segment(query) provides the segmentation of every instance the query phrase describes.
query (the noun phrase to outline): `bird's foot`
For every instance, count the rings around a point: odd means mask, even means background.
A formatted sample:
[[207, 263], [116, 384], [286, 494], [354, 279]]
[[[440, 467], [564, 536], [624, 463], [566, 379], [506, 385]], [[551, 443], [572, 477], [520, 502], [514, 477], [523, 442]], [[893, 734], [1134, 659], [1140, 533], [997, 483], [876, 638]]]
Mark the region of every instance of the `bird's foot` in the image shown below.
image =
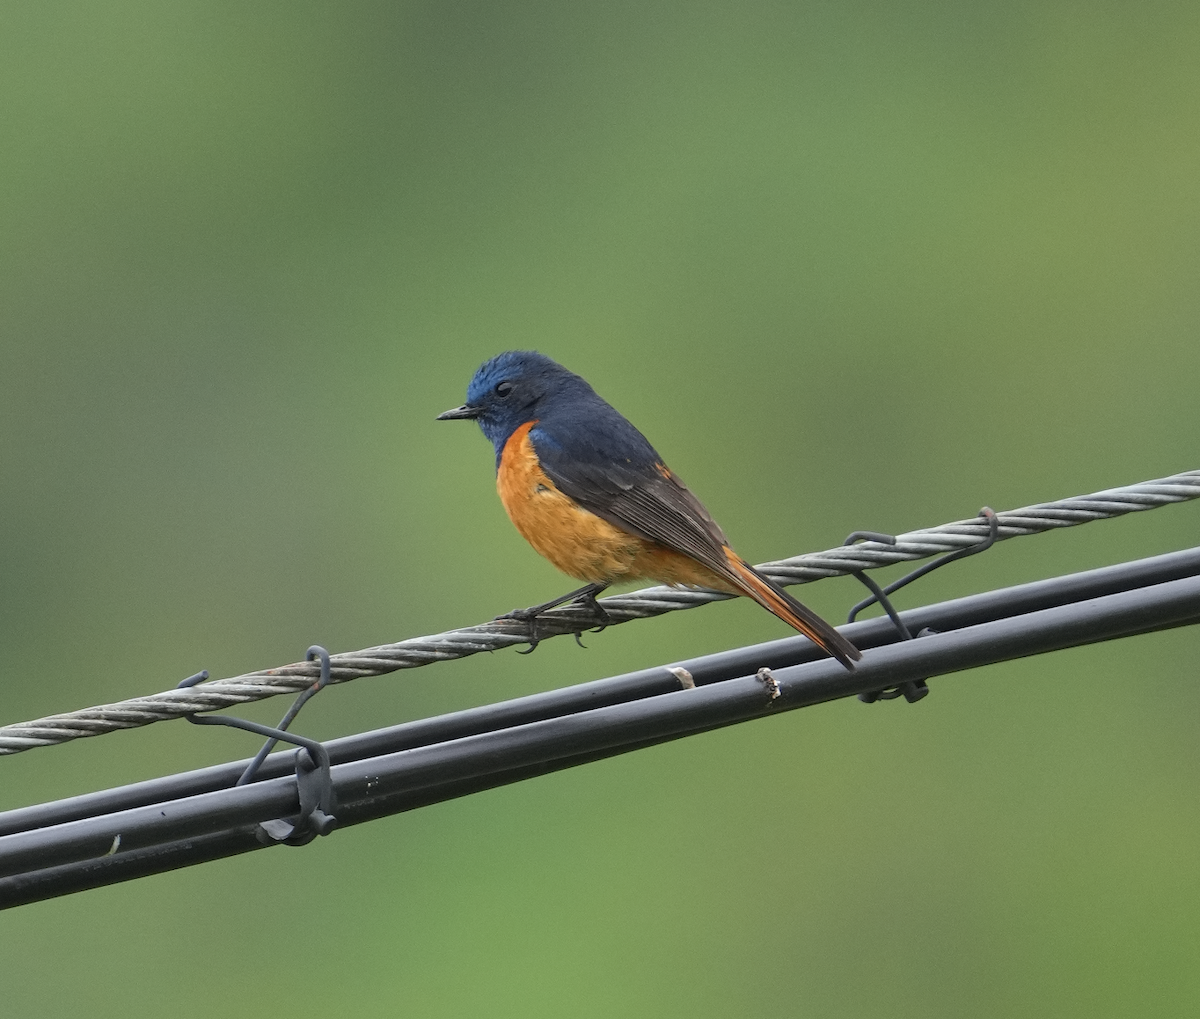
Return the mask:
[[[533, 652], [540, 642], [537, 632], [537, 617], [549, 610], [565, 603], [579, 603], [590, 609], [598, 622], [592, 632], [599, 632], [612, 623], [611, 617], [597, 601], [597, 595], [607, 588], [608, 584], [589, 584], [589, 585], [548, 602], [522, 609], [516, 609], [495, 617], [495, 621], [514, 620], [528, 624], [530, 648], [518, 654], [528, 654]], [[582, 630], [573, 632], [579, 646], [584, 647], [581, 640]]]
[[537, 632], [536, 620], [540, 610], [544, 610], [544, 606], [535, 606], [523, 609], [516, 609], [494, 617], [495, 622], [510, 620], [526, 623], [529, 633], [529, 647], [525, 650], [516, 653], [526, 655], [532, 653], [537, 647], [540, 642]]
[[[586, 592], [577, 596], [571, 603], [580, 605], [590, 610], [595, 618], [596, 625], [590, 628], [588, 632], [599, 633], [612, 624], [613, 620], [606, 610], [600, 605], [597, 599], [598, 590], [587, 590]], [[573, 633], [574, 638], [578, 646], [586, 648], [581, 639], [582, 629]]]
[[596, 620], [597, 625], [591, 629], [591, 632], [599, 633], [613, 623], [612, 616], [598, 603], [597, 594], [604, 589], [600, 587], [599, 591], [595, 590], [590, 591], [577, 597], [574, 602], [590, 609]]

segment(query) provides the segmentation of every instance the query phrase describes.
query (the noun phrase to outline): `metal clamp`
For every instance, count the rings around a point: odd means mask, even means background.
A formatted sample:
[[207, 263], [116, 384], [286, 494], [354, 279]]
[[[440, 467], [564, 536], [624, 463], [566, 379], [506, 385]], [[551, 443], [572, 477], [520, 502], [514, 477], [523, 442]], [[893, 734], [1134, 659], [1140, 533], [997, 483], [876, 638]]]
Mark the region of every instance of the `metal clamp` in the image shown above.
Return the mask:
[[[329, 754], [323, 743], [285, 731], [305, 703], [329, 683], [331, 672], [329, 652], [324, 648], [316, 644], [306, 651], [306, 662], [320, 658], [321, 668], [320, 678], [298, 696], [276, 728], [231, 716], [190, 714], [183, 717], [193, 724], [229, 726], [269, 737], [267, 741], [234, 785], [245, 785], [251, 781], [262, 763], [279, 740], [299, 746], [295, 754], [295, 768], [300, 812], [293, 818], [270, 820], [259, 824], [256, 833], [260, 842], [305, 845], [318, 835], [328, 835], [336, 826], [336, 801], [332, 783]], [[193, 687], [209, 677], [205, 670], [180, 682], [178, 688]]]

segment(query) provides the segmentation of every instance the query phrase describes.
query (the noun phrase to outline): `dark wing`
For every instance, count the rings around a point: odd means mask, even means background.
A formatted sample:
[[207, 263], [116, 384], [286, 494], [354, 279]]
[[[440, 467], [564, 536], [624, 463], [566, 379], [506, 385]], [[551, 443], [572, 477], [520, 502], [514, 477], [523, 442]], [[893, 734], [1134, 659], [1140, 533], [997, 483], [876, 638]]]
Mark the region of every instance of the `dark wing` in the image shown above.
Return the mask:
[[662, 463], [656, 452], [634, 427], [621, 417], [618, 423], [607, 421], [583, 434], [568, 432], [566, 436], [551, 435], [536, 425], [530, 435], [541, 466], [554, 485], [587, 510], [619, 527], [690, 557], [734, 582], [738, 579], [725, 554], [726, 537], [698, 499]]
[[666, 468], [646, 438], [606, 403], [598, 410], [593, 407], [585, 428], [576, 428], [569, 422], [553, 431], [535, 426], [529, 434], [543, 472], [565, 494], [592, 513], [625, 530], [654, 541], [699, 562], [817, 643], [851, 671], [862, 654], [830, 625], [731, 551], [721, 530], [696, 497]]

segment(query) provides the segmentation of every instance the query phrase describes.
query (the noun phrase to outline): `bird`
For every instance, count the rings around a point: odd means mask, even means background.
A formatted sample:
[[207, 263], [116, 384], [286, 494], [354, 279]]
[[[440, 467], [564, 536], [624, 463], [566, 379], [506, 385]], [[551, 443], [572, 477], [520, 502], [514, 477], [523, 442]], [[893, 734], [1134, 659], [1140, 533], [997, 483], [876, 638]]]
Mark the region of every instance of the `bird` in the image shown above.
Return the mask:
[[475, 420], [494, 447], [498, 493], [511, 522], [532, 547], [559, 570], [587, 585], [549, 602], [500, 616], [534, 621], [539, 613], [570, 600], [588, 604], [602, 621], [608, 620], [595, 597], [610, 585], [625, 581], [650, 580], [675, 586], [699, 586], [748, 597], [813, 641], [850, 671], [862, 653], [823, 619], [737, 555], [714, 519], [636, 427], [594, 391], [587, 381], [540, 352], [515, 350], [501, 353], [479, 366], [468, 386], [466, 403], [437, 415], [437, 420]]

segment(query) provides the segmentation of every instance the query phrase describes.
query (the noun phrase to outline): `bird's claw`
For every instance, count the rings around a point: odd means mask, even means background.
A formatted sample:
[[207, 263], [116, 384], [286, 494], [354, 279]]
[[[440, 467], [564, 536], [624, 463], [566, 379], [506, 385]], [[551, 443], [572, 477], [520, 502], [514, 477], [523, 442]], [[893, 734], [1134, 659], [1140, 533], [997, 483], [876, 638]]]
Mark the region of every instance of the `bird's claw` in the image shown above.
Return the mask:
[[[537, 618], [543, 613], [561, 603], [561, 601], [522, 609], [515, 609], [501, 615], [494, 617], [494, 621], [516, 621], [526, 623], [529, 631], [529, 648], [518, 654], [530, 654], [536, 649], [541, 639], [537, 634]], [[588, 632], [599, 633], [613, 623], [613, 619], [597, 600], [596, 592], [579, 595], [570, 604], [579, 604], [590, 610], [598, 623], [594, 628], [590, 628]], [[572, 633], [579, 647], [586, 648], [581, 639], [583, 630]]]
[[538, 607], [517, 609], [494, 617], [494, 621], [516, 621], [526, 623], [529, 631], [529, 648], [516, 653], [526, 655], [532, 653], [537, 647], [541, 640], [537, 635], [536, 619], [539, 614]]
[[[589, 628], [588, 632], [597, 634], [603, 631], [614, 622], [607, 612], [598, 602], [594, 594], [589, 596], [583, 596], [575, 601], [591, 610], [594, 615], [599, 622], [597, 626]], [[576, 631], [574, 635], [576, 642], [580, 647], [585, 648], [581, 640], [582, 631]]]
[[576, 601], [591, 610], [598, 621], [598, 625], [590, 630], [590, 632], [597, 633], [601, 632], [613, 623], [611, 616], [599, 603], [595, 594], [581, 597]]

